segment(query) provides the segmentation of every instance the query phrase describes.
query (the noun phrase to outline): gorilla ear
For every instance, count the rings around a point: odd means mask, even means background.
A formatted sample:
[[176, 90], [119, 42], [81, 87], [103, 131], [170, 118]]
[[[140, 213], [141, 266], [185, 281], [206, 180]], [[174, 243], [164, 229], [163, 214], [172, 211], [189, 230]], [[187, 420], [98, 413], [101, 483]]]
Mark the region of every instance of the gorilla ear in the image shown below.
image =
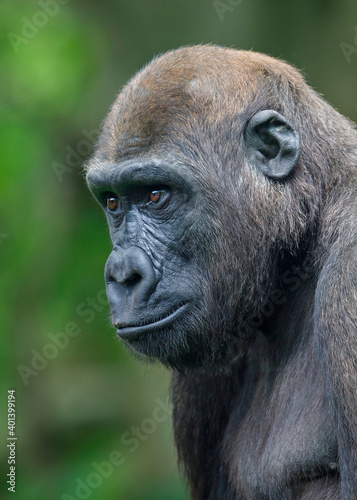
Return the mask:
[[275, 180], [281, 180], [288, 176], [297, 163], [300, 153], [300, 142], [298, 134], [282, 115], [273, 110], [265, 110], [257, 113], [249, 120], [244, 137], [248, 159], [267, 176]]

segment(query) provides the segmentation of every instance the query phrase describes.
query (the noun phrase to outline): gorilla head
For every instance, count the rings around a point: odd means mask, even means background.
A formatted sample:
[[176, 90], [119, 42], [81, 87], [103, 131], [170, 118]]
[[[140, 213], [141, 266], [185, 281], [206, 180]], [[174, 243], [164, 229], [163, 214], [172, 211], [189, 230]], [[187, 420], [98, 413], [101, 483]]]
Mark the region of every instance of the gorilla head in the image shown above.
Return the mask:
[[104, 209], [108, 219], [113, 248], [106, 265], [105, 277], [114, 325], [120, 338], [135, 351], [171, 366], [221, 364], [240, 356], [257, 334], [254, 321], [276, 283], [280, 263], [296, 254], [300, 242], [309, 230], [317, 204], [319, 185], [310, 183], [314, 172], [305, 168], [310, 152], [300, 161], [300, 141], [304, 140], [301, 121], [305, 116], [296, 113], [300, 103], [296, 95], [310, 92], [298, 73], [285, 63], [258, 54], [206, 46], [179, 49], [156, 59], [133, 78], [116, 100], [105, 121], [96, 151], [88, 166], [87, 178], [90, 189]]

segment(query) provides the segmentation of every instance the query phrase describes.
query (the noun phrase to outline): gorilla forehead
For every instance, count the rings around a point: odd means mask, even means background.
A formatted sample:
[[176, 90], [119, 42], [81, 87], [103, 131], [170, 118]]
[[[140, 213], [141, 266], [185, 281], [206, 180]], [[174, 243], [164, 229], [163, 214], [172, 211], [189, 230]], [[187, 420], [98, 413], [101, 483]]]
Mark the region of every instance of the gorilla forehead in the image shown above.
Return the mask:
[[[102, 159], [111, 162], [146, 149], [163, 149], [167, 140], [172, 143], [174, 138], [184, 131], [208, 128], [211, 123], [216, 126], [218, 122], [240, 114], [247, 109], [257, 95], [262, 95], [262, 79], [268, 82], [273, 78], [281, 79], [297, 86], [304, 85], [301, 75], [293, 68], [285, 63], [258, 53], [229, 49], [213, 46], [184, 47], [170, 52], [155, 59], [132, 78], [115, 101], [103, 125], [103, 133], [98, 145], [97, 153], [105, 155]], [[260, 106], [264, 108], [264, 103], [260, 101]]]

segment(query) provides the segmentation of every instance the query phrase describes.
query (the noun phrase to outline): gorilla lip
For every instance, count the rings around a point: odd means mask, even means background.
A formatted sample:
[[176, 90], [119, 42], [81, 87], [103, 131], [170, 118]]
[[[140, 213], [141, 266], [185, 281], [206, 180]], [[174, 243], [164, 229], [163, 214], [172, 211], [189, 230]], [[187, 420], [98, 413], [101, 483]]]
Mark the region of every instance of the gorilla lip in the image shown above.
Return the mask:
[[143, 334], [148, 333], [160, 328], [164, 327], [168, 325], [173, 321], [177, 319], [186, 309], [188, 305], [187, 302], [176, 307], [173, 311], [168, 313], [165, 317], [147, 324], [127, 325], [120, 326], [120, 324], [116, 323], [117, 331], [118, 336], [127, 341], [133, 340], [139, 337]]

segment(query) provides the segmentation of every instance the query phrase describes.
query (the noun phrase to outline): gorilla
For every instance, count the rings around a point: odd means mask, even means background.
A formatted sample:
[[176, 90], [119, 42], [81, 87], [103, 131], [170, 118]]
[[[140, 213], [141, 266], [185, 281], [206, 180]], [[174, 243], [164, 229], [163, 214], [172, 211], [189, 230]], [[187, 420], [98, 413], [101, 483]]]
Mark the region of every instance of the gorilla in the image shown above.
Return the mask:
[[113, 247], [105, 268], [105, 279], [114, 328], [127, 347], [141, 359], [159, 361], [172, 370], [173, 421], [178, 457], [189, 484], [192, 500], [357, 500], [357, 134], [353, 124], [324, 101], [305, 81], [297, 70], [281, 60], [253, 52], [204, 45], [176, 49], [156, 58], [130, 80], [118, 97], [105, 120], [96, 149], [86, 168], [89, 188], [106, 213]]

